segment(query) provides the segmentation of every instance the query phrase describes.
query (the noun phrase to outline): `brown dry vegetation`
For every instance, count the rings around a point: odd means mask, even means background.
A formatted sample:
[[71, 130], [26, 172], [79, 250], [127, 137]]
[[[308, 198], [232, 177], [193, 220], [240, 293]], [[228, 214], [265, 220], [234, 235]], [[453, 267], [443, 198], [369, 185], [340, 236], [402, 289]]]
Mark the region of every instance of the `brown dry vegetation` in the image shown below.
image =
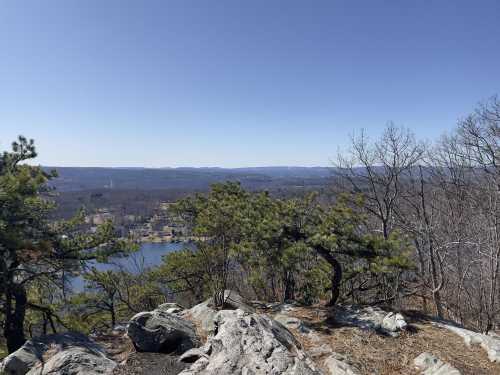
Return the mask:
[[[320, 342], [311, 342], [307, 335], [295, 334], [306, 351], [321, 344], [329, 344], [335, 352], [345, 355], [354, 366], [360, 370], [361, 374], [375, 374], [384, 375], [403, 374], [407, 375], [418, 374], [413, 365], [413, 359], [423, 352], [429, 352], [460, 370], [463, 375], [500, 375], [500, 364], [489, 362], [486, 352], [478, 346], [467, 347], [460, 337], [444, 329], [435, 326], [424, 317], [410, 313], [404, 314], [410, 326], [406, 332], [395, 338], [384, 336], [371, 331], [366, 331], [358, 328], [338, 325], [328, 309], [321, 306], [306, 308], [297, 308], [287, 314], [302, 320], [319, 335]], [[319, 366], [324, 358], [319, 357], [317, 361]]]

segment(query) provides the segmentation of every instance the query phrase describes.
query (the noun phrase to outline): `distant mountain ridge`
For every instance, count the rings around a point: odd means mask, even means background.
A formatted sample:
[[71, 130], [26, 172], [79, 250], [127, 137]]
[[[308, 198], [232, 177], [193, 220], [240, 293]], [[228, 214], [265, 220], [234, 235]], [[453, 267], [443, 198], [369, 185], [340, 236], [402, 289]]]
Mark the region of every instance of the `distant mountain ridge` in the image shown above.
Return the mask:
[[308, 177], [330, 177], [334, 168], [324, 167], [312, 167], [290, 166], [265, 166], [263, 167], [243, 167], [233, 168], [211, 167], [189, 167], [169, 168], [167, 169], [197, 171], [209, 171], [216, 172], [225, 171], [231, 173], [242, 174], [260, 174], [275, 178], [284, 177], [297, 177], [301, 178]]
[[165, 168], [137, 168], [75, 167], [43, 167], [47, 170], [57, 169], [59, 177], [50, 182], [58, 191], [74, 191], [100, 189], [110, 189], [125, 190], [129, 189], [146, 190], [171, 189], [206, 190], [212, 183], [227, 181], [239, 181], [248, 189], [264, 189], [287, 185], [309, 186], [316, 185], [324, 185], [334, 173], [334, 169], [325, 167], [302, 167], [272, 166], [266, 167], [222, 168], [214, 167], [197, 168], [193, 167]]

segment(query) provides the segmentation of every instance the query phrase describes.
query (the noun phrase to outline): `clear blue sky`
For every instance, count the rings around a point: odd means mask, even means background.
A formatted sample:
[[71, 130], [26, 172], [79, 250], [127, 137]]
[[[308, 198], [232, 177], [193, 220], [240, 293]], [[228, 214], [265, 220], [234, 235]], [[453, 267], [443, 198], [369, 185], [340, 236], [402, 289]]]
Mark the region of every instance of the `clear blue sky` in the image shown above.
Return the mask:
[[64, 166], [204, 166], [329, 165], [339, 146], [344, 147], [352, 130], [364, 128], [374, 135], [378, 134], [389, 120], [411, 128], [422, 138], [433, 138], [453, 127], [457, 119], [471, 111], [478, 102], [500, 92], [500, 0], [274, 1], [170, 1], [80, 0], [40, 1], [4, 0], [0, 4], [0, 149], [4, 149], [18, 133], [36, 139], [40, 153], [39, 164]]

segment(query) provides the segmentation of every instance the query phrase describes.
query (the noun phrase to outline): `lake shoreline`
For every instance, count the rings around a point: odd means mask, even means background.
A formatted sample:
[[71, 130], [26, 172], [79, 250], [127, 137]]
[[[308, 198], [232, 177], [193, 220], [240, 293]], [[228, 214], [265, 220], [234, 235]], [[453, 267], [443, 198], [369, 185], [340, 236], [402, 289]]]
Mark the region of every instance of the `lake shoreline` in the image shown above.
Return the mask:
[[[134, 274], [138, 274], [142, 272], [146, 269], [160, 265], [163, 261], [164, 256], [172, 252], [181, 250], [185, 248], [191, 248], [194, 246], [192, 242], [141, 242], [137, 251], [131, 253], [126, 256], [122, 257], [111, 258], [108, 263], [100, 263], [93, 261], [88, 263], [88, 267], [95, 267], [98, 271], [117, 270], [123, 270]], [[85, 281], [81, 275], [74, 278], [70, 281], [71, 287], [74, 292], [82, 292], [85, 288]]]

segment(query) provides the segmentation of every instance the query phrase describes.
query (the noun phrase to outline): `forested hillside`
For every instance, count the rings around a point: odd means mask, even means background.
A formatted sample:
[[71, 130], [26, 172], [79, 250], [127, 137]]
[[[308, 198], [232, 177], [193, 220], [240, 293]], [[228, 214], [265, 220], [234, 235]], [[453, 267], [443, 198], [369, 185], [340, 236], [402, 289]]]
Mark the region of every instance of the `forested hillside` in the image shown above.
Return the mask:
[[308, 186], [323, 185], [327, 183], [332, 174], [332, 168], [312, 167], [281, 167], [239, 168], [234, 169], [222, 168], [91, 168], [69, 167], [44, 167], [47, 171], [54, 169], [58, 169], [58, 178], [50, 182], [60, 192], [72, 191], [106, 189], [123, 190], [132, 190], [181, 189], [187, 191], [207, 190], [211, 184], [226, 181], [239, 181], [247, 188], [253, 190], [271, 189], [281, 186]]

